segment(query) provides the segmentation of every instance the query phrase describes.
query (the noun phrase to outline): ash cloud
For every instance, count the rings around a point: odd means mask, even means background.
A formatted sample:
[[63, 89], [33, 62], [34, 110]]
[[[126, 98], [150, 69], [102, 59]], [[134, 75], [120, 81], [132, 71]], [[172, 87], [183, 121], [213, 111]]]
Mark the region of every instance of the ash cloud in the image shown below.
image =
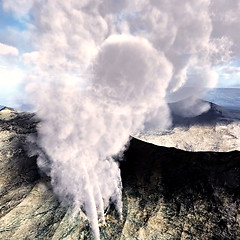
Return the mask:
[[[48, 162], [41, 153], [38, 160], [38, 166], [48, 172], [51, 177], [54, 190], [60, 199], [71, 204], [78, 211], [81, 207], [85, 209], [96, 239], [99, 239], [98, 218], [104, 219], [104, 209], [113, 201], [121, 216], [122, 207], [121, 198], [121, 179], [118, 164], [112, 157], [123, 152], [129, 140], [129, 136], [147, 128], [156, 129], [165, 129], [171, 125], [171, 115], [168, 103], [173, 105], [173, 111], [184, 116], [195, 116], [207, 110], [209, 106], [197, 100], [207, 88], [215, 87], [218, 79], [216, 67], [229, 64], [239, 57], [238, 36], [236, 35], [239, 24], [238, 17], [239, 1], [230, 2], [203, 0], [194, 1], [141, 0], [125, 1], [103, 0], [66, 1], [50, 0], [25, 1], [18, 9], [18, 1], [2, 1], [6, 11], [15, 12], [18, 17], [28, 13], [33, 21], [29, 27], [29, 33], [34, 41], [34, 51], [26, 53], [22, 56], [26, 64], [33, 65], [24, 83], [28, 97], [34, 103], [36, 112], [42, 121], [38, 130], [39, 134], [38, 143], [49, 158]], [[227, 8], [228, 18], [223, 13]]]

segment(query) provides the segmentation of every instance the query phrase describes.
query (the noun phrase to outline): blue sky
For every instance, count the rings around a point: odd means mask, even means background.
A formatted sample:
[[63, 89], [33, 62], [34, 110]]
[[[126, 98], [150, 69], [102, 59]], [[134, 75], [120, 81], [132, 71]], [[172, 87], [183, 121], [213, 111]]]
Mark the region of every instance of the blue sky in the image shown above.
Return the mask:
[[28, 34], [26, 34], [27, 26], [26, 16], [21, 18], [14, 15], [10, 12], [4, 12], [1, 1], [0, 2], [0, 43], [14, 48], [18, 51], [18, 54], [12, 53], [10, 50], [9, 54], [0, 54], [0, 105], [14, 106], [18, 107], [16, 100], [21, 94], [20, 85], [26, 74], [26, 68], [22, 60], [22, 55], [26, 52], [31, 51], [31, 47], [28, 41]]
[[16, 17], [14, 17], [11, 13], [7, 12], [4, 11], [2, 5], [0, 5], [0, 17], [1, 15], [0, 22], [0, 31], [2, 32], [7, 31], [5, 30], [9, 27], [12, 27], [18, 30], [24, 30], [26, 27], [23, 21], [22, 21]]
[[[8, 54], [0, 54], [0, 105], [15, 105], [16, 103], [14, 99], [16, 95], [21, 95], [19, 88], [21, 81], [27, 74], [27, 66], [24, 65], [23, 60], [23, 54], [32, 51], [33, 49], [31, 45], [31, 39], [28, 32], [28, 27], [31, 22], [31, 17], [28, 15], [18, 17], [10, 12], [5, 12], [3, 9], [1, 0], [0, 1], [0, 43], [10, 46], [14, 48], [18, 51], [17, 55], [12, 53]], [[236, 61], [229, 67], [218, 67], [217, 72], [219, 75], [219, 82], [217, 87], [240, 87], [240, 61]]]
[[224, 88], [240, 88], [240, 63], [239, 61], [235, 61], [229, 66], [221, 66], [217, 67], [217, 70], [216, 70], [219, 76], [218, 85], [217, 87]]

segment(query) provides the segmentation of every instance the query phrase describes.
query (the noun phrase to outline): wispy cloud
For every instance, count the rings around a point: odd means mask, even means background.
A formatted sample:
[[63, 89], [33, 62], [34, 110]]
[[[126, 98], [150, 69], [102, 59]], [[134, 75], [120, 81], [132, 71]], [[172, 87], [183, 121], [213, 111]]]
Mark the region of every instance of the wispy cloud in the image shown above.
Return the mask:
[[20, 54], [19, 53], [18, 49], [12, 46], [7, 45], [2, 43], [0, 43], [0, 55], [12, 55], [16, 56]]

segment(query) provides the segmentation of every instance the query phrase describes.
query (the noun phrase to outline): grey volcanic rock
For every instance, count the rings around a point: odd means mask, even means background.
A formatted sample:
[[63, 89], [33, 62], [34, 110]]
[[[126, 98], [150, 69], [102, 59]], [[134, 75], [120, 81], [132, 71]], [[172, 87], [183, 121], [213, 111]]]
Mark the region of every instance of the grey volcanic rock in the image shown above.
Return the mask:
[[[123, 183], [123, 217], [121, 221], [112, 205], [106, 211], [106, 224], [100, 223], [101, 239], [160, 239], [164, 240], [187, 239], [201, 239], [205, 240], [212, 239], [240, 239], [240, 152], [236, 151], [226, 153], [214, 152], [188, 152], [171, 148], [156, 146], [133, 138], [121, 164], [121, 168]], [[0, 144], [1, 148], [0, 157], [0, 171], [1, 175], [0, 182], [0, 240], [40, 239], [47, 240], [72, 239], [93, 239], [86, 216], [82, 210], [74, 219], [71, 213], [71, 209], [61, 205], [51, 189], [50, 179], [39, 175], [36, 163], [36, 157], [28, 158], [25, 149], [27, 135], [35, 133], [38, 122], [34, 115], [14, 111], [10, 109], [4, 109], [0, 114]]]
[[[131, 197], [134, 204], [130, 209], [125, 225], [129, 220], [130, 216], [134, 215], [129, 228], [129, 232], [137, 231], [131, 235], [129, 239], [134, 239], [133, 236], [136, 235], [136, 239], [223, 239], [240, 239], [240, 177], [240, 153], [237, 151], [226, 153], [202, 152], [187, 152], [176, 149], [156, 146], [136, 139], [132, 139], [130, 146], [125, 156], [127, 160], [122, 167], [124, 188], [127, 195]], [[135, 224], [140, 224], [138, 229]]]
[[168, 147], [173, 147], [184, 150], [189, 151], [205, 151], [226, 152], [230, 151], [239, 150], [240, 152], [240, 110], [232, 110], [221, 107], [211, 103], [211, 107], [209, 111], [197, 117], [191, 118], [185, 118], [175, 115], [173, 117], [173, 124], [172, 128], [166, 131], [142, 132], [136, 137], [142, 140], [156, 145]]

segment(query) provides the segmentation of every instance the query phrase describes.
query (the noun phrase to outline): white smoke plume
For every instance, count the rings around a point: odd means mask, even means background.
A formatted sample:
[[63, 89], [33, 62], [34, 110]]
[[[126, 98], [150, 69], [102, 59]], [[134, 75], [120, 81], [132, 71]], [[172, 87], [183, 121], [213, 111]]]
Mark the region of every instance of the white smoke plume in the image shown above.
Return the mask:
[[67, 1], [53, 0], [24, 0], [20, 6], [18, 0], [5, 0], [2, 5], [6, 11], [14, 12], [19, 18], [28, 14], [29, 28], [33, 42], [33, 51], [23, 55], [24, 62], [32, 65], [32, 69], [24, 83], [39, 117], [42, 121], [39, 129], [39, 143], [51, 162], [40, 156], [38, 160], [39, 167], [49, 172], [54, 190], [61, 199], [73, 205], [75, 209], [84, 208], [89, 219], [95, 238], [99, 240], [98, 218], [104, 219], [104, 210], [112, 200], [121, 215], [122, 210], [121, 195], [121, 181], [118, 163], [112, 158], [124, 150], [130, 135], [148, 128], [165, 129], [171, 125], [171, 116], [168, 103], [176, 102], [177, 113], [186, 116], [194, 116], [200, 114], [208, 109], [208, 105], [197, 100], [206, 89], [216, 86], [218, 75], [215, 67], [228, 64], [239, 57], [239, 14], [240, 1], [200, 0], [195, 1], [187, 0], [135, 0], [131, 1], [101, 0], [71, 0]]

